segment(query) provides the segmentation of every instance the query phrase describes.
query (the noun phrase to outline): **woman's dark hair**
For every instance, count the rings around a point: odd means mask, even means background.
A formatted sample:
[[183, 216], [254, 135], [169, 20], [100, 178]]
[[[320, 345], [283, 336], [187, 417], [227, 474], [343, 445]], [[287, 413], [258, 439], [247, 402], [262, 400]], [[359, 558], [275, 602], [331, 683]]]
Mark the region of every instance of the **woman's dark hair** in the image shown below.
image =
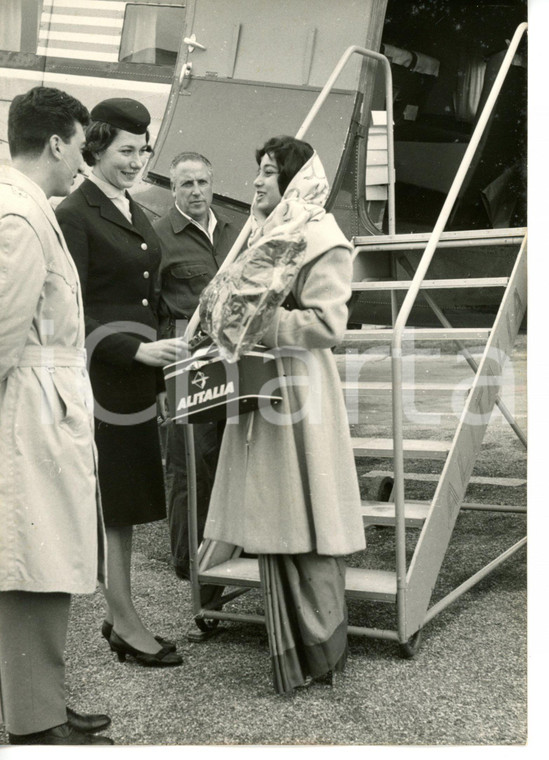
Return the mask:
[[52, 134], [56, 134], [65, 142], [69, 142], [76, 131], [77, 121], [85, 128], [89, 122], [89, 111], [77, 100], [63, 91], [53, 88], [37, 86], [25, 93], [15, 97], [10, 106], [8, 120], [8, 143], [12, 158], [22, 155], [40, 155]]
[[[98, 162], [94, 155], [102, 152], [107, 149], [121, 130], [107, 123], [98, 121], [93, 121], [86, 130], [86, 144], [83, 153], [83, 157], [88, 166], [93, 166]], [[148, 146], [150, 137], [148, 129], [145, 134]]]
[[276, 161], [279, 169], [278, 182], [279, 192], [283, 195], [292, 179], [302, 167], [313, 155], [314, 151], [311, 145], [305, 142], [292, 137], [283, 135], [269, 139], [260, 149], [256, 150], [256, 160], [259, 165], [264, 155], [267, 154]]

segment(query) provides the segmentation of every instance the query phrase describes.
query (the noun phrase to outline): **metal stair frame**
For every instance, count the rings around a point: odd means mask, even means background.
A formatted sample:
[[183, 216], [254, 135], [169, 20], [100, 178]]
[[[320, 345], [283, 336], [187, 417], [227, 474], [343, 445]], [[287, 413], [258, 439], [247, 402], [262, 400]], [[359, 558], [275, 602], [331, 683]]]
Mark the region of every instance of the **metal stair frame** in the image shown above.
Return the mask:
[[[404, 642], [423, 625], [432, 591], [439, 573], [450, 539], [482, 442], [487, 427], [500, 390], [500, 384], [496, 381], [501, 375], [500, 357], [508, 356], [515, 340], [525, 311], [527, 282], [526, 269], [526, 242], [525, 238], [491, 334], [465, 405], [428, 514], [420, 535], [407, 575], [405, 609], [402, 634]], [[450, 594], [448, 604], [456, 598], [456, 594]], [[438, 602], [438, 610], [448, 606]], [[523, 540], [516, 544], [516, 549], [523, 545]], [[511, 555], [506, 551], [505, 558]]]
[[[431, 608], [427, 609], [433, 589], [463, 497], [452, 500], [453, 477], [457, 467], [462, 482], [468, 482], [474, 462], [460, 460], [461, 447], [457, 444], [450, 451], [441, 482], [429, 509], [409, 570], [406, 561], [406, 530], [405, 521], [402, 358], [402, 340], [409, 340], [414, 330], [406, 328], [406, 323], [459, 192], [521, 38], [528, 24], [521, 24], [516, 31], [487, 101], [401, 308], [397, 315], [393, 297], [394, 326], [392, 332], [391, 353], [393, 420], [395, 526], [396, 548], [396, 575], [392, 590], [383, 601], [396, 603], [397, 630], [385, 630], [349, 625], [348, 634], [393, 641], [412, 649], [422, 627], [436, 614], [524, 544], [522, 540]], [[221, 554], [213, 561], [204, 555], [212, 549], [203, 544], [200, 550], [197, 543], [195, 455], [192, 425], [185, 425], [188, 482], [191, 561], [190, 572], [194, 619], [205, 637], [212, 634], [220, 620], [264, 622], [263, 616], [223, 611], [222, 605], [258, 584], [239, 579], [239, 589], [208, 602], [201, 602], [200, 586], [208, 584], [208, 568], [237, 556], [241, 550], [223, 543], [212, 550]], [[523, 245], [501, 305], [494, 332], [488, 343], [493, 348], [513, 345], [524, 311], [518, 301], [525, 307], [525, 245]], [[389, 61], [381, 54], [354, 46], [346, 50], [296, 135], [303, 138], [346, 63], [354, 53], [371, 57], [382, 63], [385, 75], [386, 91], [393, 93]], [[493, 407], [500, 388], [489, 386], [487, 395], [481, 379], [493, 373], [489, 351], [482, 360], [462, 417], [463, 422], [483, 395]], [[387, 97], [389, 179], [388, 208], [389, 237], [395, 237], [394, 165], [392, 97]], [[251, 228], [246, 224], [222, 266], [234, 260], [245, 242]], [[426, 564], [423, 555], [431, 546], [433, 535], [440, 545], [435, 561]], [[199, 324], [198, 309], [190, 320], [185, 337], [190, 340]], [[462, 439], [471, 434], [470, 426], [460, 422], [458, 430]], [[395, 268], [397, 247], [391, 254]], [[350, 594], [361, 599], [360, 592]], [[461, 331], [465, 339], [469, 331]], [[439, 333], [450, 333], [451, 328]]]
[[[414, 563], [414, 588], [418, 603], [417, 609], [410, 610], [406, 556], [405, 500], [404, 485], [403, 426], [404, 415], [402, 385], [403, 381], [402, 344], [405, 327], [437, 247], [473, 158], [477, 150], [503, 84], [527, 25], [523, 23], [516, 30], [500, 69], [438, 218], [409, 290], [406, 295], [394, 325], [391, 346], [392, 392], [393, 414], [394, 468], [395, 484], [393, 492], [395, 501], [395, 513], [397, 589], [397, 624], [399, 642], [404, 643], [421, 628], [425, 621], [421, 613], [425, 595], [430, 599], [434, 583], [421, 594], [417, 592], [415, 584], [419, 573], [419, 563]], [[483, 358], [480, 368], [490, 367]], [[515, 287], [509, 284], [506, 294]], [[408, 618], [411, 611], [415, 617]], [[525, 252], [524, 244], [520, 254]], [[459, 498], [456, 513], [459, 509]], [[502, 303], [507, 300], [505, 295]]]
[[[238, 591], [219, 598], [214, 602], [203, 604], [201, 600], [199, 575], [212, 563], [211, 554], [224, 554], [227, 558], [240, 555], [241, 549], [221, 542], [212, 542], [218, 545], [213, 547], [207, 546], [207, 552], [211, 557], [205, 556], [204, 544], [198, 547], [196, 461], [193, 428], [193, 424], [186, 424], [184, 433], [186, 454], [188, 499], [190, 561], [190, 577], [193, 613], [195, 621], [206, 637], [213, 632], [219, 620], [231, 620], [248, 619], [252, 622], [263, 622], [263, 616], [249, 616], [221, 611], [223, 604], [238, 595]], [[395, 195], [392, 73], [388, 58], [380, 53], [355, 45], [346, 49], [320, 92], [295, 136], [298, 140], [303, 138], [328, 97], [341, 73], [353, 55], [357, 55], [377, 61], [382, 67], [384, 76], [385, 102], [387, 113], [387, 143], [389, 171], [388, 200], [388, 225], [390, 234], [394, 235], [396, 228]], [[251, 230], [251, 224], [249, 219], [242, 229], [218, 271], [222, 270], [234, 261], [246, 242]], [[187, 342], [191, 340], [200, 324], [199, 309], [197, 308], [188, 323], [184, 337]], [[396, 640], [396, 632], [380, 632], [381, 637]], [[376, 636], [376, 631], [370, 629], [364, 629], [364, 635]], [[192, 639], [199, 640], [200, 636], [195, 634]], [[393, 311], [397, 301], [393, 299]], [[244, 593], [246, 589], [241, 589], [239, 593]]]
[[[527, 440], [526, 435], [522, 430], [500, 397], [498, 396], [496, 403], [501, 413], [525, 448], [527, 448]], [[442, 325], [442, 326], [451, 330], [453, 329], [449, 321], [432, 296], [424, 292], [423, 296], [429, 306]], [[455, 342], [461, 353], [475, 374], [480, 367], [464, 343], [456, 337]], [[413, 277], [413, 268], [406, 255], [402, 255], [398, 257], [399, 264]], [[523, 238], [526, 237], [526, 229], [523, 233]]]

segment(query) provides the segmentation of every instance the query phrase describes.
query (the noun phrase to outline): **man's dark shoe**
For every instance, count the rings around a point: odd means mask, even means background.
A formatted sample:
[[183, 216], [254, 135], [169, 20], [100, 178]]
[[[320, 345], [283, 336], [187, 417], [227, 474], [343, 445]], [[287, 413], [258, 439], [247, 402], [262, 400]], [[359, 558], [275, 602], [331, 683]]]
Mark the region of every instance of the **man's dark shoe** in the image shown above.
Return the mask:
[[37, 733], [20, 735], [9, 733], [8, 736], [10, 745], [113, 745], [114, 741], [107, 737], [100, 735], [96, 736], [88, 733], [83, 733], [74, 729], [68, 722]]
[[92, 714], [80, 715], [68, 707], [66, 708], [67, 716], [67, 720], [71, 727], [80, 732], [85, 733], [95, 733], [106, 728], [110, 725], [111, 721], [110, 717], [104, 714]]

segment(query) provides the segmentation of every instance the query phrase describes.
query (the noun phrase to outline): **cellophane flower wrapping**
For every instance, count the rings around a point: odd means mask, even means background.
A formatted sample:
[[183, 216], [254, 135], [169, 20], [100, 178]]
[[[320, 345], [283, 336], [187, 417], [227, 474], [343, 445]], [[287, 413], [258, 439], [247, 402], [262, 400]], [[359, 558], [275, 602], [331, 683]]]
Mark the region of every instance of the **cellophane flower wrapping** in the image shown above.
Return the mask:
[[218, 347], [221, 357], [228, 362], [236, 362], [240, 356], [258, 343], [270, 324], [276, 310], [284, 301], [301, 266], [306, 246], [302, 224], [300, 229], [282, 235], [262, 238], [255, 244], [243, 251], [235, 261], [216, 275], [204, 290], [200, 298], [200, 313], [201, 327], [212, 339]]
[[252, 203], [251, 224], [252, 231], [247, 246], [232, 263], [222, 267], [202, 293], [199, 308], [201, 328], [218, 346], [221, 357], [228, 362], [236, 362], [241, 355], [259, 342], [266, 331], [276, 311], [289, 293], [306, 255], [306, 229], [309, 222], [320, 219], [325, 215], [324, 205], [328, 196], [329, 187], [323, 166], [315, 152], [292, 179], [281, 200], [265, 221], [256, 217]]

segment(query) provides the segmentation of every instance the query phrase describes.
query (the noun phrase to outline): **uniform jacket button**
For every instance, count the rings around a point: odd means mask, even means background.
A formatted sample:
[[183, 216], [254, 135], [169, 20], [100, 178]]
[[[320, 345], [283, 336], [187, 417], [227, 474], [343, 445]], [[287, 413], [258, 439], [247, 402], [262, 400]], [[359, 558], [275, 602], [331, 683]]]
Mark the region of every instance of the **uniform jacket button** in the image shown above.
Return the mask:
[[143, 273], [143, 277], [146, 279], [148, 279], [150, 275], [149, 271], [144, 271]]
[[141, 245], [141, 249], [143, 250], [147, 250], [148, 248], [148, 246], [144, 241]]
[[144, 306], [148, 306], [149, 304], [148, 299], [144, 298], [142, 301], [142, 305]]

